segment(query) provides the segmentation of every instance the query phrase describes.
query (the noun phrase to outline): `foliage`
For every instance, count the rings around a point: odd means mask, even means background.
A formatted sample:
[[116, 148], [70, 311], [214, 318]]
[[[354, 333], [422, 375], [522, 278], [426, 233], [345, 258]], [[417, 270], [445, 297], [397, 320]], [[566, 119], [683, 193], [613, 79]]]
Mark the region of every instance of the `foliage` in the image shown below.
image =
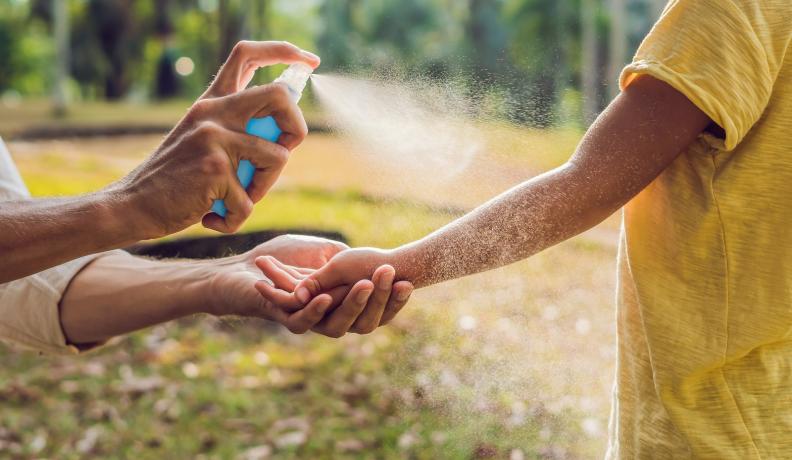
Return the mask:
[[0, 5], [0, 94], [7, 90], [11, 90], [25, 94], [43, 94], [48, 90], [50, 83], [49, 72], [45, 70], [52, 62], [54, 47], [48, 36], [48, 32], [39, 21], [28, 19], [25, 10], [3, 1]]
[[[185, 55], [194, 61], [194, 72], [177, 78], [177, 94], [192, 98], [201, 92], [234, 43], [240, 39], [286, 39], [308, 48], [316, 48], [323, 59], [323, 71], [342, 71], [417, 74], [437, 79], [455, 79], [466, 85], [474, 96], [499, 101], [504, 115], [510, 120], [540, 127], [567, 121], [559, 118], [558, 108], [569, 88], [580, 89], [580, 0], [370, 0], [320, 0], [314, 1], [254, 0], [71, 0], [71, 71], [82, 98], [149, 98], [157, 96], [157, 64]], [[0, 92], [10, 88], [28, 95], [44, 95], [48, 90], [53, 45], [48, 42], [51, 0], [15, 1], [0, 7]], [[651, 22], [650, 0], [629, 0], [630, 40], [635, 45]], [[599, 49], [606, 49], [608, 15], [601, 0], [600, 20]], [[267, 81], [275, 74], [265, 70], [257, 81]]]

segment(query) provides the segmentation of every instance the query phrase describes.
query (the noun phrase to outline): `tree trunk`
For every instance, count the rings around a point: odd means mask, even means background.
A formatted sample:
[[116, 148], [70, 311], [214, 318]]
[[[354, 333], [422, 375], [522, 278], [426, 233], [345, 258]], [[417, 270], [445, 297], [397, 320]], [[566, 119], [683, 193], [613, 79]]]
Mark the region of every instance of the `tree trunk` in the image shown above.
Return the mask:
[[619, 78], [622, 68], [627, 64], [627, 45], [625, 0], [610, 0], [611, 8], [610, 34], [609, 41], [610, 55], [609, 59], [608, 84], [610, 100], [619, 94]]
[[599, 96], [598, 92], [599, 74], [597, 67], [597, 54], [598, 50], [596, 17], [597, 13], [597, 0], [581, 0], [582, 48], [582, 57], [581, 70], [583, 97], [583, 121], [586, 126], [590, 125], [597, 116], [599, 109]]
[[224, 63], [234, 45], [233, 40], [233, 34], [230, 30], [230, 17], [229, 4], [228, 0], [219, 0], [218, 5], [219, 46], [218, 53], [218, 66]]
[[56, 52], [55, 75], [53, 93], [53, 108], [56, 116], [62, 116], [66, 114], [68, 104], [66, 90], [69, 74], [69, 39], [69, 23], [68, 0], [57, 0], [52, 2], [52, 11], [54, 23], [54, 36]]
[[253, 28], [252, 38], [256, 40], [265, 40], [269, 38], [269, 27], [267, 13], [268, 13], [267, 0], [255, 0], [255, 20]]

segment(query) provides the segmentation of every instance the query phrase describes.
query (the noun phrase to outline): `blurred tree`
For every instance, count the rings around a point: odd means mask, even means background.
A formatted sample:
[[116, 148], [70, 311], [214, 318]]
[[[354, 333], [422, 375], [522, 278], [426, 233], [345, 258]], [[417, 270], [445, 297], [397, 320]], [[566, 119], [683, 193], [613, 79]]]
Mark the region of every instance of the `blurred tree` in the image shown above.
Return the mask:
[[23, 56], [21, 56], [19, 43], [16, 39], [21, 33], [23, 25], [19, 19], [14, 17], [4, 9], [0, 15], [0, 91], [4, 91], [10, 88], [14, 80], [15, 76], [21, 73], [20, 65], [23, 64]]
[[357, 0], [325, 0], [320, 7], [320, 14], [322, 21], [322, 27], [317, 40], [318, 50], [322, 58], [323, 66], [332, 69], [349, 67], [353, 60], [352, 46], [355, 41], [351, 36], [357, 33], [353, 24], [351, 11], [353, 7], [357, 6]]
[[244, 11], [239, 2], [235, 2], [230, 0], [219, 0], [218, 5], [218, 11], [219, 41], [217, 66], [223, 63], [226, 59], [236, 43], [247, 35], [245, 28], [245, 18], [248, 16], [249, 12]]
[[585, 125], [589, 125], [596, 117], [599, 110], [599, 105], [598, 86], [599, 76], [597, 70], [598, 55], [597, 30], [597, 16], [598, 4], [597, 0], [581, 0], [581, 17], [582, 32], [581, 36], [582, 46], [581, 78], [583, 98], [583, 121]]
[[160, 56], [157, 62], [155, 84], [155, 97], [159, 99], [171, 98], [179, 94], [179, 80], [175, 72], [176, 52], [172, 44], [173, 26], [171, 19], [171, 0], [155, 0], [156, 8], [155, 24], [156, 34], [162, 48]]
[[610, 99], [613, 99], [619, 92], [618, 80], [622, 69], [627, 62], [628, 57], [627, 53], [628, 41], [626, 19], [626, 0], [610, 0], [610, 22], [609, 47], [610, 53], [609, 57], [608, 86]]
[[657, 17], [658, 16], [659, 16], [667, 4], [669, 0], [651, 0], [654, 11]]
[[569, 0], [522, 0], [512, 2], [508, 13], [510, 30], [514, 31], [510, 43], [510, 58], [521, 72], [516, 77], [522, 80], [522, 85], [512, 88], [520, 91], [519, 100], [522, 104], [519, 108], [512, 111], [516, 120], [541, 127], [549, 126], [555, 122], [555, 109], [562, 91], [570, 84], [569, 80], [570, 70], [568, 66], [567, 55], [571, 52], [573, 44], [579, 43], [578, 10], [580, 5]]
[[103, 76], [105, 97], [110, 100], [120, 99], [125, 96], [130, 87], [131, 81], [129, 70], [142, 55], [141, 40], [144, 36], [141, 23], [135, 12], [133, 0], [90, 0], [88, 14], [90, 27], [93, 31], [109, 67]]
[[[517, 122], [546, 127], [579, 110], [582, 118], [590, 121], [606, 100], [605, 83], [615, 95], [617, 75], [666, 0], [417, 0], [304, 0], [300, 2], [261, 0], [57, 0], [68, 5], [71, 21], [71, 75], [85, 98], [109, 98], [183, 95], [193, 97], [201, 92], [238, 39], [287, 39], [307, 48], [316, 44], [325, 69], [359, 69], [366, 73], [418, 75], [468, 86], [488, 113], [504, 115]], [[53, 83], [55, 57], [67, 54], [54, 51], [53, 0], [0, 1], [0, 90], [12, 88], [27, 94], [45, 95]], [[175, 61], [181, 57], [192, 59], [195, 70], [178, 76], [174, 71]], [[585, 107], [577, 108], [579, 89], [584, 92]]]
[[66, 87], [69, 77], [70, 43], [68, 0], [52, 1], [52, 12], [54, 24], [54, 39], [56, 46], [56, 59], [53, 95], [53, 108], [55, 116], [64, 116], [67, 110], [67, 98]]
[[509, 63], [507, 56], [508, 37], [502, 16], [503, 0], [469, 0], [469, 15], [465, 29], [469, 50], [468, 56], [471, 75], [475, 81], [483, 83], [490, 82], [506, 71]]

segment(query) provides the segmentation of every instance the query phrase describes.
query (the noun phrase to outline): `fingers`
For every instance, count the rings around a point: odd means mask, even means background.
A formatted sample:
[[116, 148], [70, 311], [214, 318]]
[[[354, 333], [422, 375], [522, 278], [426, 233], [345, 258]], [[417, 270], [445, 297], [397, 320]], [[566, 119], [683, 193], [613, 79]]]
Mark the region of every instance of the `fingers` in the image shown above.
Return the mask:
[[315, 271], [314, 269], [309, 269], [291, 266], [283, 263], [276, 258], [272, 257], [272, 262], [293, 277], [297, 281], [302, 280]]
[[235, 126], [244, 127], [250, 118], [257, 118], [272, 116], [275, 120], [282, 133], [278, 139], [278, 143], [292, 150], [304, 139], [308, 132], [307, 125], [299, 108], [293, 99], [287, 86], [283, 83], [272, 83], [267, 85], [255, 86], [219, 99], [221, 105], [226, 108], [225, 112], [228, 119]]
[[341, 278], [341, 273], [335, 269], [332, 260], [315, 272], [299, 282], [294, 291], [295, 297], [304, 304], [308, 302], [313, 297], [321, 293], [328, 288], [343, 284]]
[[367, 334], [372, 332], [379, 326], [381, 318], [391, 295], [395, 274], [395, 270], [390, 265], [386, 265], [377, 268], [372, 276], [372, 280], [375, 287], [373, 294], [370, 298], [365, 309], [351, 327], [350, 332], [362, 334]]
[[288, 160], [289, 150], [278, 144], [272, 143], [258, 137], [247, 134], [227, 130], [220, 143], [234, 163], [238, 164], [242, 160], [249, 160], [256, 168], [253, 178], [246, 192], [254, 204], [261, 200], [276, 182]]
[[283, 269], [281, 265], [277, 260], [270, 256], [257, 257], [254, 264], [264, 273], [267, 278], [273, 282], [275, 288], [292, 293], [298, 281], [289, 271]]
[[302, 309], [305, 303], [300, 301], [291, 293], [277, 288], [271, 285], [266, 281], [261, 280], [256, 282], [254, 286], [263, 297], [277, 308], [289, 312], [293, 312]]
[[393, 319], [407, 303], [414, 289], [413, 285], [409, 282], [405, 281], [399, 281], [393, 285], [393, 288], [389, 299], [379, 323], [379, 326], [383, 326], [391, 322]]
[[359, 280], [352, 288], [339, 307], [316, 325], [312, 330], [323, 335], [335, 338], [339, 338], [346, 334], [354, 323], [360, 314], [365, 308], [374, 289], [373, 283], [368, 280]]
[[204, 97], [216, 97], [231, 94], [243, 89], [247, 86], [258, 68], [279, 63], [290, 64], [298, 62], [303, 62], [314, 68], [318, 67], [320, 60], [318, 56], [303, 50], [288, 42], [266, 41], [240, 41], [235, 46], [207, 91]]
[[331, 306], [332, 300], [331, 295], [323, 294], [313, 299], [306, 307], [290, 315], [283, 323], [292, 333], [298, 334], [302, 334], [315, 327], [322, 319]]
[[231, 173], [227, 181], [226, 190], [226, 194], [220, 199], [224, 200], [227, 212], [224, 218], [214, 213], [207, 214], [203, 217], [202, 222], [205, 227], [211, 229], [224, 233], [234, 233], [242, 226], [253, 210], [253, 202], [248, 195], [239, 182], [235, 173]]

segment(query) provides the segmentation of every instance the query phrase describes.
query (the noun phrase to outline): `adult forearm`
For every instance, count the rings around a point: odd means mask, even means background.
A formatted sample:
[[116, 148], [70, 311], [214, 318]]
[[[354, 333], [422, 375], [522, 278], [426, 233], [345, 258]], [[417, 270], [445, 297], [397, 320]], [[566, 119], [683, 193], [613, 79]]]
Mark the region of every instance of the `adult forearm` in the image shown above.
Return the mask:
[[106, 190], [97, 193], [74, 197], [46, 199], [31, 199], [4, 201], [0, 207], [0, 283], [24, 277], [81, 256], [124, 246], [140, 240], [142, 236], [138, 234], [133, 213], [120, 193]]
[[206, 263], [196, 261], [158, 261], [136, 257], [123, 253], [114, 253], [99, 258], [90, 264], [73, 279], [63, 297], [60, 305], [61, 321], [65, 335], [71, 344], [79, 344], [101, 342], [115, 336], [125, 334], [154, 325], [193, 314], [208, 311], [210, 306], [204, 288], [209, 277]]

